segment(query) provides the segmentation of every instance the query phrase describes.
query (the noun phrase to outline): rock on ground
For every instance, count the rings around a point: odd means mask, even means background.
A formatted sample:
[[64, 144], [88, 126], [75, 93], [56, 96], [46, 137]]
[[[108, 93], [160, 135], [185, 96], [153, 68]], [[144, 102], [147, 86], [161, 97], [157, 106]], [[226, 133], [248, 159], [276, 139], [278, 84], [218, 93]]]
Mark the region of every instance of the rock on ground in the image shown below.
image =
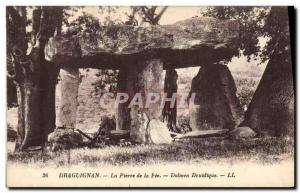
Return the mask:
[[222, 137], [226, 136], [229, 130], [227, 129], [222, 129], [220, 130], [206, 130], [194, 131], [188, 132], [184, 134], [178, 134], [176, 137], [175, 135], [175, 139], [179, 139], [192, 138], [200, 138], [217, 137]]
[[237, 128], [233, 130], [230, 132], [230, 136], [234, 138], [251, 138], [256, 136], [257, 135], [256, 132], [254, 132], [251, 128], [247, 127], [237, 127]]
[[53, 132], [48, 135], [48, 141], [52, 147], [52, 150], [65, 149], [69, 149], [81, 146], [83, 141], [82, 136], [78, 133], [76, 132], [72, 129], [62, 128], [58, 128]]
[[148, 129], [150, 141], [154, 144], [168, 144], [172, 143], [173, 140], [171, 136], [168, 128], [166, 123], [161, 122], [159, 119], [153, 119], [149, 122], [148, 126], [147, 131]]
[[134, 107], [135, 108], [131, 110], [130, 115], [131, 119], [130, 126], [130, 139], [135, 142], [138, 143], [149, 143], [148, 138], [147, 131], [147, 127], [149, 120], [149, 119], [144, 111], [143, 113], [141, 110]]

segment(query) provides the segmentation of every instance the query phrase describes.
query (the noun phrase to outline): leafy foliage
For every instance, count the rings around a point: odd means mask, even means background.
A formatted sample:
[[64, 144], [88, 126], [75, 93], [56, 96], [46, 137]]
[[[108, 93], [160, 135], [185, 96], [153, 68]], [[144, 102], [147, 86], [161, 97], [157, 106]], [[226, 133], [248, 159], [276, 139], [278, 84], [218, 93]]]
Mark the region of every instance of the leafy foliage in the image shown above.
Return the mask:
[[237, 88], [237, 93], [236, 93], [242, 107], [248, 107], [254, 94], [260, 79], [261, 78], [258, 78], [252, 77], [246, 74], [239, 75], [235, 73], [234, 72], [235, 76], [234, 77]]
[[100, 78], [100, 79], [96, 81], [93, 83], [91, 84], [93, 85], [96, 92], [103, 91], [101, 90], [106, 90], [110, 92], [114, 92], [116, 90], [117, 82], [117, 78], [118, 72], [115, 70], [101, 70], [95, 75]]
[[[288, 31], [286, 27], [288, 20], [287, 8], [281, 7], [244, 7], [220, 6], [218, 7], [208, 7], [202, 15], [222, 19], [226, 19], [235, 20], [239, 22], [240, 26], [240, 39], [236, 43], [240, 50], [242, 50], [244, 55], [248, 57], [249, 61], [252, 55], [257, 58], [260, 58], [262, 63], [269, 59], [275, 48], [279, 46], [282, 47], [288, 46], [289, 42], [288, 37], [289, 39]], [[262, 37], [269, 39], [266, 45], [262, 48], [260, 47], [259, 40]]]
[[99, 20], [90, 14], [83, 12], [83, 15], [78, 16], [75, 20], [68, 24], [67, 36], [68, 35], [75, 35], [80, 33], [84, 33], [86, 32], [94, 34], [99, 30], [100, 30], [100, 24]]

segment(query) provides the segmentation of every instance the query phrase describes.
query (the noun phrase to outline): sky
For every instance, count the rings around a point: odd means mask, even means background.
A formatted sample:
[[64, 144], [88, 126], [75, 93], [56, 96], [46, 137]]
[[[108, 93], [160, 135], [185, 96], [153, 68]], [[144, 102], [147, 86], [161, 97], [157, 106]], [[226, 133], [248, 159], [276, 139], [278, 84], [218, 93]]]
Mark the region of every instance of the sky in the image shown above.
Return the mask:
[[[188, 6], [183, 7], [177, 6], [169, 6], [161, 18], [160, 22], [158, 22], [162, 25], [171, 24], [176, 22], [182, 20], [193, 17], [197, 15], [200, 15], [201, 10], [202, 10], [206, 7]], [[90, 6], [84, 8], [78, 12], [72, 17], [69, 19], [71, 20], [75, 18], [79, 15], [82, 14], [82, 11], [91, 14], [96, 17], [101, 21], [104, 21], [108, 14], [103, 14], [99, 13], [99, 8], [96, 6]], [[126, 12], [127, 14], [129, 11], [129, 7], [125, 6], [120, 6], [116, 11], [116, 13], [112, 14], [110, 14], [110, 17], [114, 19], [119, 19], [124, 22], [127, 18]]]

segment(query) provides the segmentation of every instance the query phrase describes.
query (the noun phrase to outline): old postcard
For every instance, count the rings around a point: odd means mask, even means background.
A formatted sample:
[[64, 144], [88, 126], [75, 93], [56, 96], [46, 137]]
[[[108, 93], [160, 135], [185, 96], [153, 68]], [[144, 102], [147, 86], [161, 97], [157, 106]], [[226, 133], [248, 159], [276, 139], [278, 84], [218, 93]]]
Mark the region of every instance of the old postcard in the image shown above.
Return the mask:
[[295, 184], [294, 132], [295, 128], [294, 81], [294, 8], [281, 6], [188, 6], [184, 7], [171, 6], [6, 6], [7, 88], [7, 187], [128, 187], [198, 187], [270, 187], [293, 188]]

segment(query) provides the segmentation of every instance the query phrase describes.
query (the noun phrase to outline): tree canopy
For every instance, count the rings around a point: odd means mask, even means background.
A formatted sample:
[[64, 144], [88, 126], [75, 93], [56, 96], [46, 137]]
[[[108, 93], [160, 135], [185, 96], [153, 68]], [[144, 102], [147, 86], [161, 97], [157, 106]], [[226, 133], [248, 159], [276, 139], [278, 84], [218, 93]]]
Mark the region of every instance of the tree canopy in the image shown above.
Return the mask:
[[[209, 7], [204, 11], [203, 15], [220, 19], [226, 19], [235, 20], [240, 23], [240, 39], [236, 43], [238, 47], [242, 52], [250, 61], [250, 57], [253, 56], [257, 59], [260, 59], [262, 63], [269, 59], [271, 55], [275, 50], [277, 48], [281, 49], [282, 48], [289, 47], [290, 40], [289, 39], [288, 16], [287, 7], [252, 7], [248, 6], [244, 7], [224, 6], [219, 6], [217, 7]], [[260, 37], [268, 41], [266, 43], [262, 48], [259, 42]]]

